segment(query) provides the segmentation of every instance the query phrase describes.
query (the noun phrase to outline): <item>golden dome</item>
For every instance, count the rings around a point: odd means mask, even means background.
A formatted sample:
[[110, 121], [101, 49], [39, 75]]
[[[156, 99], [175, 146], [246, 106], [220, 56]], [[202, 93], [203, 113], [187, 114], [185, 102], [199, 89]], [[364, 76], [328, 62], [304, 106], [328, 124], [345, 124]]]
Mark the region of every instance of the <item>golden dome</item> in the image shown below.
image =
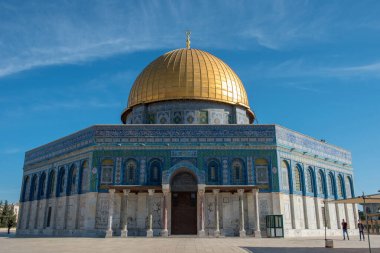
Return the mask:
[[184, 99], [213, 101], [243, 106], [254, 117], [250, 110], [246, 92], [241, 81], [234, 71], [223, 61], [209, 53], [201, 50], [184, 48], [171, 51], [159, 57], [148, 65], [139, 75], [132, 86], [128, 101], [128, 106], [122, 114], [122, 121], [125, 122], [126, 117], [129, 112], [135, 105], [162, 101]]

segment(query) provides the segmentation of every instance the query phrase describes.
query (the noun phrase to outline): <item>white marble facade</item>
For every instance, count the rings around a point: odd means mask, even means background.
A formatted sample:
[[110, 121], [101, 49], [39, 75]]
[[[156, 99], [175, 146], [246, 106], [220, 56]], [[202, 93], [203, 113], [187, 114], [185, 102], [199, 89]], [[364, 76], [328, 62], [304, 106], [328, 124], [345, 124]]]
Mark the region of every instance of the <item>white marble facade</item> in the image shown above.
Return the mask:
[[[120, 236], [127, 220], [128, 236], [146, 236], [149, 228], [149, 211], [151, 207], [153, 236], [161, 236], [164, 228], [164, 200], [162, 192], [155, 192], [150, 201], [148, 192], [129, 193], [127, 205], [123, 193], [115, 193], [113, 198], [109, 198], [110, 193], [96, 193], [91, 192], [83, 194], [22, 203], [22, 209], [18, 231], [19, 235], [86, 236], [104, 236], [109, 226], [110, 209], [112, 212], [112, 236]], [[242, 229], [241, 205], [244, 210], [244, 229], [247, 236], [254, 236], [256, 231], [260, 231], [260, 235], [266, 236], [265, 216], [269, 214], [282, 214], [284, 221], [284, 237], [311, 236], [324, 236], [324, 224], [322, 212], [324, 205], [323, 199], [310, 197], [294, 196], [282, 193], [258, 193], [259, 229], [257, 229], [257, 213], [255, 209], [255, 200], [253, 191], [245, 191], [241, 201], [239, 192], [221, 192], [216, 194], [212, 192], [206, 192], [204, 196], [204, 228], [205, 236], [215, 236], [216, 226], [216, 198], [218, 198], [218, 210], [220, 235], [229, 236], [239, 236]], [[328, 235], [341, 235], [340, 224], [343, 218], [348, 222], [350, 234], [356, 233], [356, 205], [350, 205], [329, 203], [326, 210], [327, 230]], [[171, 234], [171, 206], [169, 193], [167, 213], [168, 221], [168, 234]], [[200, 207], [200, 196], [198, 202], [198, 231], [202, 230]], [[48, 214], [51, 207], [50, 221], [48, 221]]]

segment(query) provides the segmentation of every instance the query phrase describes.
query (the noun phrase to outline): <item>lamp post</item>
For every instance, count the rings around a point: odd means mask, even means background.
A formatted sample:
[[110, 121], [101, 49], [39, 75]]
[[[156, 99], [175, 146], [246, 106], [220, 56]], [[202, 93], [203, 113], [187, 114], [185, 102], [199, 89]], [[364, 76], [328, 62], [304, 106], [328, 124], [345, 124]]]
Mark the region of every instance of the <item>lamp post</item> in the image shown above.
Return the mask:
[[366, 204], [364, 192], [362, 193], [363, 203], [363, 212], [365, 216], [366, 219], [367, 231], [368, 244], [369, 248], [369, 253], [372, 253], [371, 248], [370, 240], [369, 229], [368, 222], [368, 218], [366, 210]]
[[326, 200], [323, 200], [324, 206], [324, 210], [323, 208], [324, 214], [324, 219], [325, 235], [325, 247], [327, 244], [327, 227], [326, 212]]

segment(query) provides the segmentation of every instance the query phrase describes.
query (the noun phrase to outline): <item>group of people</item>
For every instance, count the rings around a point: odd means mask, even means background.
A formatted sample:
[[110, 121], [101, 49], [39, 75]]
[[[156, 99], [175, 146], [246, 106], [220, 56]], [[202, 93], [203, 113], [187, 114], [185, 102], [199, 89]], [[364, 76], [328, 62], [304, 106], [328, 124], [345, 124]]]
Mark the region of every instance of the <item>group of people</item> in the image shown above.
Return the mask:
[[[358, 222], [358, 227], [359, 231], [360, 241], [365, 241], [364, 232], [364, 226], [361, 221], [360, 219]], [[347, 227], [347, 223], [343, 218], [342, 220], [342, 224], [341, 222], [343, 233], [343, 239], [345, 240], [347, 235], [347, 239], [349, 240], [349, 237]]]

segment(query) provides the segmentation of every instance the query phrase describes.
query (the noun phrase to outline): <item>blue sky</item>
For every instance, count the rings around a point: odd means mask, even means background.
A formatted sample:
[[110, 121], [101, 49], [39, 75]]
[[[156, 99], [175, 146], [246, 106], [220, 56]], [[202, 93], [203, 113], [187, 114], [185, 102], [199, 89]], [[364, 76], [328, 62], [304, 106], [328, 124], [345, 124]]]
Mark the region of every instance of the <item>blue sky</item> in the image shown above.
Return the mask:
[[379, 189], [380, 139], [380, 1], [267, 1], [32, 1], [0, 1], [0, 199], [18, 200], [22, 174], [23, 158], [26, 151], [94, 124], [120, 124], [120, 112], [126, 105], [130, 88], [135, 78], [148, 63], [167, 51], [185, 46], [185, 31], [190, 29], [192, 33], [192, 47], [208, 51], [222, 59], [234, 69], [245, 85], [251, 105], [257, 116], [259, 123], [275, 123], [342, 147], [352, 151], [355, 174], [355, 188], [357, 195], [364, 191], [372, 194]]

